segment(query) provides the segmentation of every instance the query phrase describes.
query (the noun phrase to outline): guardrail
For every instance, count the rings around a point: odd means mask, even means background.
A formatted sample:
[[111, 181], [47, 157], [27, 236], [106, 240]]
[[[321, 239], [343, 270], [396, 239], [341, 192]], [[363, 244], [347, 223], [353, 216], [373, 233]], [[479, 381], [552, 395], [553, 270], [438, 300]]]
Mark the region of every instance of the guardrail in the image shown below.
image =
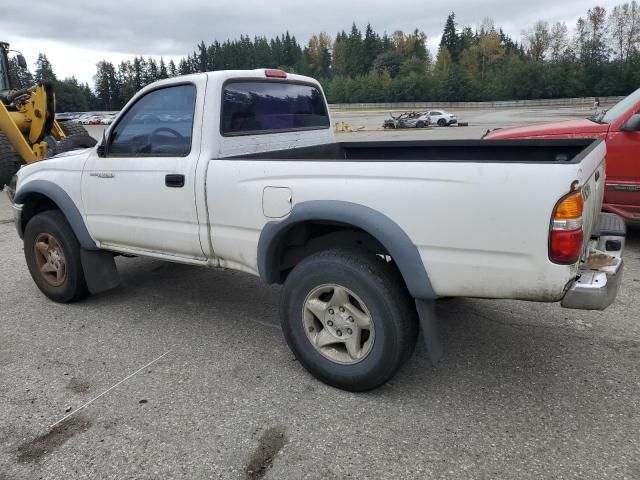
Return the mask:
[[[330, 104], [329, 108], [334, 110], [424, 110], [432, 108], [449, 109], [467, 109], [478, 108], [480, 109], [542, 107], [592, 107], [594, 101], [594, 97], [586, 98], [545, 99], [531, 100], [496, 101], [486, 102], [411, 102], [389, 103], [363, 103], [341, 104]], [[600, 97], [600, 102], [601, 106], [614, 104], [625, 97]]]

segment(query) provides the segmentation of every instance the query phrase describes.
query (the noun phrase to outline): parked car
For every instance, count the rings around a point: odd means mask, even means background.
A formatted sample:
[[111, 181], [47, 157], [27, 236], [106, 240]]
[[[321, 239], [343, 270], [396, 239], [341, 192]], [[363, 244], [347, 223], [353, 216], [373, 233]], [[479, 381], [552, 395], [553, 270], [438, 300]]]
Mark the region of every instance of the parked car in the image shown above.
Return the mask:
[[70, 121], [76, 118], [77, 118], [78, 114], [71, 112], [60, 112], [55, 114], [55, 117], [56, 121], [61, 122]]
[[94, 115], [92, 114], [85, 113], [79, 115], [73, 119], [71, 121], [75, 123], [84, 124], [84, 122], [88, 119]]
[[[283, 335], [302, 366], [324, 382], [351, 391], [369, 390], [387, 382], [411, 355], [421, 326], [428, 354], [435, 362], [443, 354], [436, 327], [435, 300], [441, 297], [474, 297], [559, 302], [566, 308], [604, 309], [615, 300], [621, 276], [625, 224], [615, 215], [600, 213], [604, 179], [605, 144], [601, 140], [513, 141], [377, 141], [336, 143], [324, 94], [317, 80], [276, 70], [210, 72], [162, 80], [142, 89], [119, 115], [97, 148], [68, 152], [20, 169], [9, 191], [29, 270], [38, 288], [54, 302], [72, 302], [119, 285], [114, 255], [143, 256], [202, 267], [233, 269], [260, 276], [266, 284], [282, 284], [281, 317]], [[173, 116], [162, 122], [159, 112]]]
[[436, 124], [439, 126], [449, 126], [457, 123], [458, 121], [456, 115], [447, 112], [443, 110], [433, 110], [429, 112], [429, 114], [432, 123]]
[[640, 153], [640, 88], [608, 110], [597, 113], [587, 119], [572, 120], [495, 130], [486, 134], [483, 138], [488, 140], [503, 139], [547, 139], [570, 138], [596, 138], [605, 140], [607, 148], [607, 181], [604, 197], [603, 209], [608, 212], [616, 213], [628, 221], [640, 221], [640, 168], [638, 151]]

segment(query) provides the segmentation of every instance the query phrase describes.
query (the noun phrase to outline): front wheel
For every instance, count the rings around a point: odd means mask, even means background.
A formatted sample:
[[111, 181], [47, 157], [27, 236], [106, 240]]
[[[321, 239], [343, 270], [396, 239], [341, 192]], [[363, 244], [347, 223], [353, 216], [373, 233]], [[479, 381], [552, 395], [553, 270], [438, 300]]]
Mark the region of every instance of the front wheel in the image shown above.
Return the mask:
[[318, 253], [304, 260], [293, 269], [284, 284], [281, 312], [281, 319], [284, 335], [295, 356], [310, 373], [327, 384], [349, 391], [365, 391], [378, 387], [390, 379], [414, 350], [418, 333], [418, 323], [415, 308], [398, 272], [393, 266], [378, 256], [358, 250], [338, 249]]
[[35, 215], [27, 224], [24, 235], [24, 250], [26, 262], [34, 282], [45, 295], [55, 302], [68, 303], [80, 300], [89, 295], [81, 263], [79, 243], [67, 221], [60, 211], [50, 210]]

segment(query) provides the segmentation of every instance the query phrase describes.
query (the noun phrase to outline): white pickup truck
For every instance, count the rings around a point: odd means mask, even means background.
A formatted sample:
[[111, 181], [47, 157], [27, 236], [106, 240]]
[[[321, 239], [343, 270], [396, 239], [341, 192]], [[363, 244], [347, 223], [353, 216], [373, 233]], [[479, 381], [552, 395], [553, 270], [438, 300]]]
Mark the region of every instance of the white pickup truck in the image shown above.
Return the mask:
[[126, 105], [96, 148], [66, 153], [21, 169], [8, 188], [30, 273], [42, 292], [56, 302], [71, 302], [118, 285], [115, 254], [143, 256], [212, 268], [231, 268], [259, 276], [268, 284], [282, 284], [281, 319], [285, 338], [301, 364], [322, 381], [347, 390], [360, 391], [375, 388], [390, 379], [412, 352], [421, 327], [430, 357], [435, 361], [443, 354], [436, 327], [434, 300], [444, 297], [474, 297], [559, 302], [569, 308], [604, 309], [615, 299], [621, 277], [625, 227], [618, 217], [600, 212], [605, 180], [605, 143], [597, 140], [487, 141], [406, 141], [335, 143], [324, 93], [316, 80], [275, 70], [207, 72], [160, 81], [143, 89]]

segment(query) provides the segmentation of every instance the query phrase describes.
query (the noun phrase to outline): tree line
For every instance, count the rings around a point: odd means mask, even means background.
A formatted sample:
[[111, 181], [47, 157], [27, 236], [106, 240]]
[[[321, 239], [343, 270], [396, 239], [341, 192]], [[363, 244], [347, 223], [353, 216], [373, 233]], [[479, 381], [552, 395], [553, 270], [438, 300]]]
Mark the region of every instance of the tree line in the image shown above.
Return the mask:
[[[325, 32], [314, 35], [304, 45], [288, 32], [274, 38], [242, 36], [238, 39], [208, 44], [200, 42], [191, 54], [175, 62], [139, 57], [116, 64], [101, 60], [97, 65], [93, 89], [70, 78], [58, 81], [45, 54], [39, 54], [34, 79], [56, 81], [59, 111], [95, 109], [118, 110], [142, 87], [159, 79], [199, 72], [227, 69], [277, 68], [319, 78], [331, 103], [416, 101], [475, 101], [625, 95], [640, 86], [640, 5], [634, 0], [614, 7], [610, 12], [598, 6], [588, 9], [572, 30], [563, 22], [552, 24], [540, 19], [515, 41], [490, 19], [486, 19], [475, 29], [457, 24], [455, 13], [451, 13], [445, 22], [437, 54], [434, 59], [427, 47], [427, 36], [417, 28], [411, 32], [376, 33], [369, 24], [362, 30], [354, 23], [348, 32], [342, 30], [333, 38]], [[31, 73], [22, 73], [21, 83], [28, 81]]]

